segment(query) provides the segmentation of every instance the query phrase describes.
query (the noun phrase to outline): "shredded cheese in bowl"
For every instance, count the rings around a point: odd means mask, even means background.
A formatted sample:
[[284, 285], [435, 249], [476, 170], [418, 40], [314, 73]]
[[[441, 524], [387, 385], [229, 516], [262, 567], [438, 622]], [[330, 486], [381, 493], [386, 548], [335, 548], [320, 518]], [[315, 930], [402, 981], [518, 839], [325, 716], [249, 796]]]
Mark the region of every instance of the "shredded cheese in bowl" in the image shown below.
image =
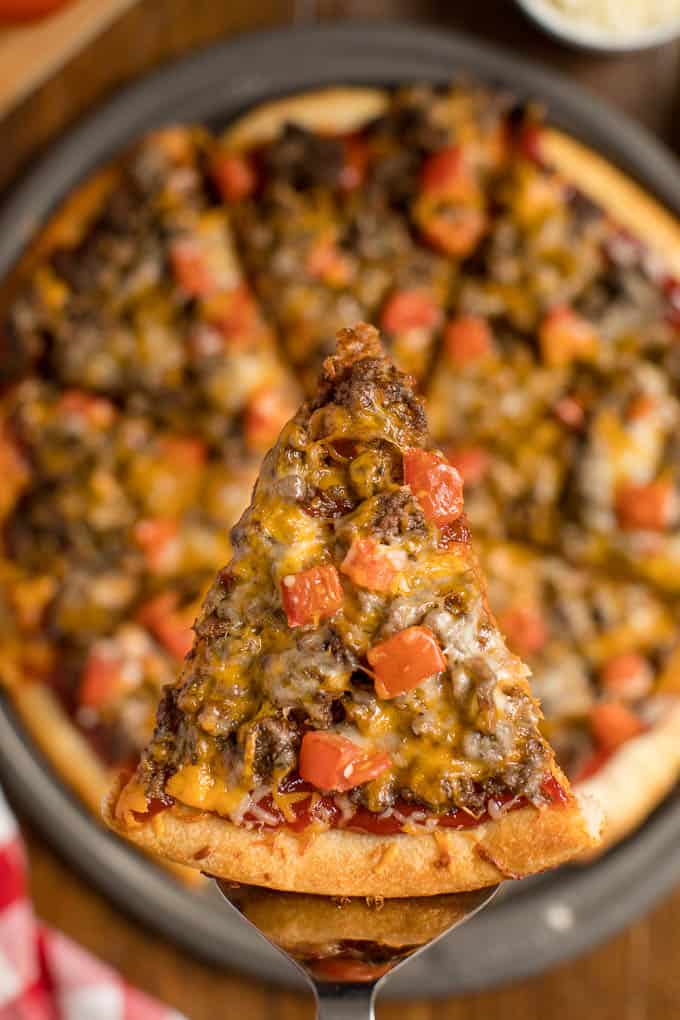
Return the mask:
[[569, 18], [580, 22], [585, 25], [597, 27], [619, 35], [629, 35], [645, 29], [660, 26], [680, 20], [680, 0], [613, 0], [548, 0], [551, 4]]
[[572, 41], [603, 48], [623, 48], [656, 44], [669, 39], [680, 30], [680, 0], [520, 0], [520, 5], [547, 29]]

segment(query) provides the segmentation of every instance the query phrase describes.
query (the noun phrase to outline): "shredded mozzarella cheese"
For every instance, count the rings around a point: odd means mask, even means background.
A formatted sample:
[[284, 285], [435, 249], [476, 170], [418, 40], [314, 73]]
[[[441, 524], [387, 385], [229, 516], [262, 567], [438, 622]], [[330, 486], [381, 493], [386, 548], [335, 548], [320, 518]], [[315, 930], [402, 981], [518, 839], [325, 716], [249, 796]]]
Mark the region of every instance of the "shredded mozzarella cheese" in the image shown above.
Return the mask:
[[645, 30], [680, 21], [680, 0], [628, 0], [624, 3], [619, 0], [546, 0], [547, 4], [570, 20], [577, 22], [582, 26], [606, 31], [620, 37], [632, 35]]

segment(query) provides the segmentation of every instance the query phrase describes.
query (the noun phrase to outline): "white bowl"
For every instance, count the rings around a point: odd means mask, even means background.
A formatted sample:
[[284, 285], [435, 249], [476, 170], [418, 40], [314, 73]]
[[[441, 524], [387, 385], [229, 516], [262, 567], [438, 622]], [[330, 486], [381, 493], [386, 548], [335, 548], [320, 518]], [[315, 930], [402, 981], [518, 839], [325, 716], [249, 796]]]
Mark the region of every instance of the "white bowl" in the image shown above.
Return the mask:
[[[519, 6], [546, 31], [554, 36], [575, 46], [586, 49], [609, 52], [628, 52], [657, 46], [670, 41], [680, 34], [680, 16], [672, 21], [631, 33], [616, 33], [575, 21], [562, 13], [546, 0], [516, 0]], [[622, 8], [625, 4], [625, 0], [621, 0]]]

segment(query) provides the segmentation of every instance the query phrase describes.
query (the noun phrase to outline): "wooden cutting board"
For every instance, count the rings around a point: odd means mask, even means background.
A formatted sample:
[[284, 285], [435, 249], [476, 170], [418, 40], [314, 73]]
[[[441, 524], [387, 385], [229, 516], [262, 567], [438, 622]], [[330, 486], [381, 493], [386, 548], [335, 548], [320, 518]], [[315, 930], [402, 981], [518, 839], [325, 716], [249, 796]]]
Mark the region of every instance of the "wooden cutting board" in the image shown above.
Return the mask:
[[93, 38], [102, 31], [119, 15], [137, 0], [75, 0], [59, 11], [40, 20], [19, 25], [0, 25], [0, 118], [30, 92], [54, 73]]

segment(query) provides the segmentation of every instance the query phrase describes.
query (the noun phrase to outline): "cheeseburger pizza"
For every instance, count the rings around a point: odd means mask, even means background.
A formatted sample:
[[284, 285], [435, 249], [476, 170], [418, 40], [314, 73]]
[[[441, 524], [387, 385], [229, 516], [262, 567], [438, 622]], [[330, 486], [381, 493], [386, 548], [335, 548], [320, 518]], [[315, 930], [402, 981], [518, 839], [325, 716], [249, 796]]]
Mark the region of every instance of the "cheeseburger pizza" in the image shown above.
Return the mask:
[[232, 532], [234, 554], [209, 591], [196, 625], [196, 640], [177, 684], [164, 687], [155, 733], [133, 777], [106, 802], [107, 819], [118, 831], [146, 849], [226, 879], [302, 892], [349, 896], [413, 896], [472, 889], [553, 866], [598, 843], [599, 820], [572, 792], [539, 728], [540, 711], [528, 688], [526, 667], [508, 651], [490, 613], [463, 512], [461, 477], [439, 452], [429, 450], [425, 411], [408, 378], [383, 353], [376, 329], [362, 324], [339, 332], [337, 353], [324, 362], [318, 390], [289, 422], [264, 461], [250, 505]]
[[[5, 483], [0, 498], [0, 676], [31, 733], [58, 770], [95, 811], [114, 769], [134, 766], [152, 731], [156, 701], [190, 644], [190, 625], [214, 574], [229, 557], [228, 531], [245, 505], [261, 459], [297, 403], [298, 382], [310, 392], [335, 331], [362, 319], [376, 322], [397, 365], [417, 378], [437, 445], [464, 478], [467, 515], [482, 546], [521, 547], [538, 566], [544, 557], [571, 578], [597, 617], [599, 591], [636, 591], [674, 625], [679, 585], [678, 455], [680, 239], [676, 220], [597, 154], [543, 124], [540, 110], [498, 90], [463, 83], [447, 87], [337, 88], [278, 100], [249, 111], [219, 136], [193, 126], [156, 131], [77, 188], [0, 287], [0, 455]], [[589, 708], [572, 720], [548, 705], [547, 733], [568, 776], [626, 800], [627, 757], [636, 753], [637, 808], [611, 827], [612, 840], [634, 827], [668, 790], [680, 768], [665, 746], [678, 733], [674, 683], [660, 680], [672, 666], [673, 635], [661, 638], [651, 624], [629, 646], [651, 662], [652, 700], [602, 694], [599, 660], [583, 659], [590, 703], [606, 700], [642, 718], [643, 733], [632, 727], [604, 763], [590, 734]], [[512, 577], [489, 566], [492, 609], [502, 614], [513, 595]], [[585, 686], [562, 668], [551, 682], [577, 701]], [[600, 766], [587, 781], [579, 769], [591, 749]], [[573, 652], [575, 637], [570, 628], [562, 637]], [[536, 671], [541, 663], [517, 645]]]
[[0, 649], [3, 680], [40, 746], [95, 812], [115, 770], [135, 761], [152, 732], [158, 698], [191, 645], [191, 623], [216, 568], [229, 554], [229, 529], [248, 500], [261, 455], [278, 433], [296, 391], [237, 263], [225, 210], [213, 195], [203, 131], [176, 128], [154, 134], [84, 187], [59, 215], [28, 256], [3, 328], [0, 457], [5, 481], [1, 503], [3, 543], [0, 589], [3, 610]]

